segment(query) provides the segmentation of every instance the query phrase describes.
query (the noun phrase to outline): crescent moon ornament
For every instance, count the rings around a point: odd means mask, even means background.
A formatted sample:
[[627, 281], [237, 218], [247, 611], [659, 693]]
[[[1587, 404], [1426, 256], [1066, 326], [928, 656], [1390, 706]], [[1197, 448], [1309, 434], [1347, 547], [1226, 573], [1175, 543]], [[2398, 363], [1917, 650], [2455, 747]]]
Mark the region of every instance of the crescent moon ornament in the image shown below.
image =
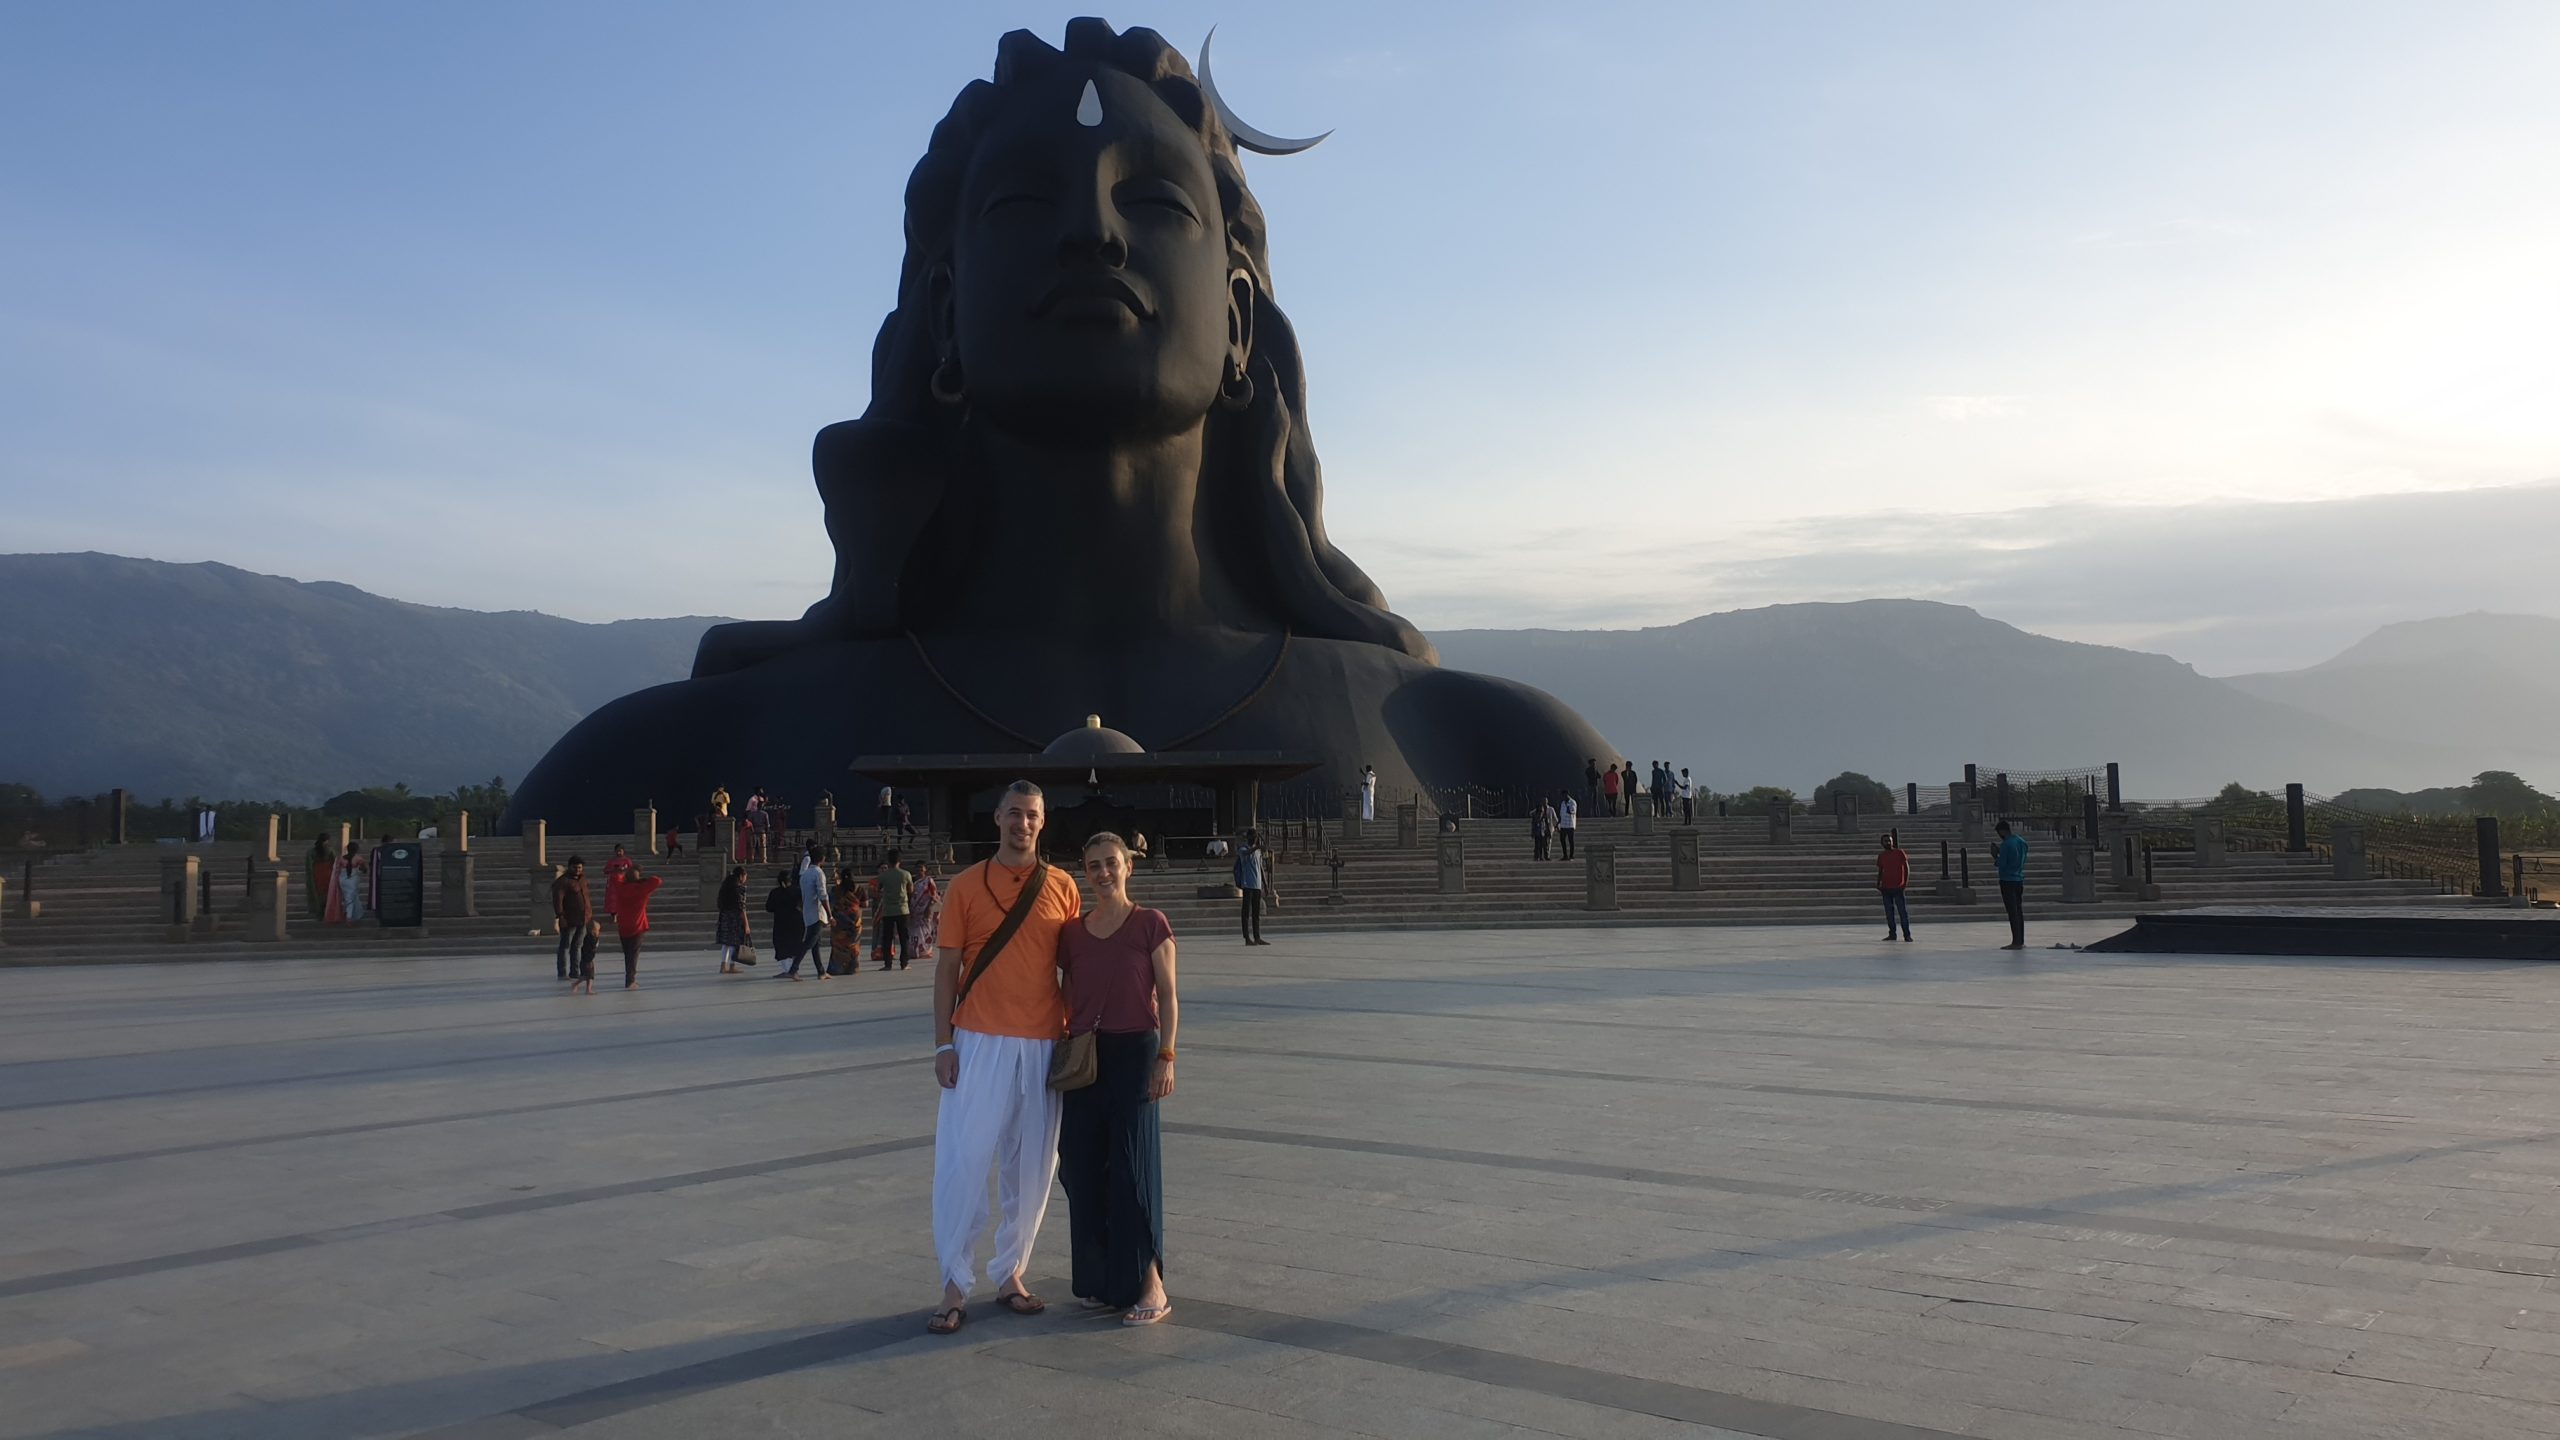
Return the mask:
[[1331, 130], [1306, 138], [1293, 139], [1275, 136], [1246, 124], [1225, 101], [1216, 87], [1210, 68], [1210, 53], [1215, 31], [1214, 25], [1204, 40], [1198, 59], [1197, 69], [1201, 88], [1236, 144], [1244, 149], [1266, 155], [1279, 156], [1300, 153], [1310, 149], [1329, 137]]

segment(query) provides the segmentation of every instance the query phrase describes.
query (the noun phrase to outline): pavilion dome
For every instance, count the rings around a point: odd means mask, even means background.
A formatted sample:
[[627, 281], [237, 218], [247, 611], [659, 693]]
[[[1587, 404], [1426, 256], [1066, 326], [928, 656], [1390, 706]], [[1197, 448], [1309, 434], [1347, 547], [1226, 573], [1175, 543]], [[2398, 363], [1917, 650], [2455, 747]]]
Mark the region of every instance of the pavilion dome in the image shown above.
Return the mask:
[[1042, 758], [1074, 762], [1087, 761], [1107, 756], [1145, 754], [1145, 748], [1125, 733], [1103, 726], [1098, 715], [1088, 715], [1084, 725], [1061, 734], [1042, 751]]

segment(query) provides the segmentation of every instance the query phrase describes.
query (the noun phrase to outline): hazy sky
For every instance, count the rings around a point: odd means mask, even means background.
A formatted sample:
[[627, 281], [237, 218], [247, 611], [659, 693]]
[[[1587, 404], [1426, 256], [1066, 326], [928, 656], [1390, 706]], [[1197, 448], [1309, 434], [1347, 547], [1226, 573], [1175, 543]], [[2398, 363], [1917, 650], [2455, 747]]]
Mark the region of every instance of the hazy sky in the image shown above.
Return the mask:
[[[1221, 88], [1262, 129], [1337, 134], [1307, 156], [1247, 161], [1271, 225], [1278, 295], [1304, 342], [1334, 536], [1423, 626], [1654, 623], [1739, 604], [1906, 593], [1960, 601], [2043, 632], [2163, 648], [2211, 672], [2310, 663], [2382, 620], [2482, 607], [2555, 611], [2530, 513], [2560, 518], [2560, 492], [2432, 496], [2560, 479], [2560, 5], [2217, 4], [1540, 5], [1162, 5], [1109, 18], [1158, 28], [1188, 52], [1218, 22]], [[1057, 39], [1069, 10], [987, 4], [0, 4], [0, 550], [98, 549], [347, 581], [410, 600], [572, 615], [793, 614], [823, 591], [829, 565], [806, 461], [813, 431], [865, 407], [868, 351], [895, 284], [902, 185], [933, 124], [1016, 25]]]

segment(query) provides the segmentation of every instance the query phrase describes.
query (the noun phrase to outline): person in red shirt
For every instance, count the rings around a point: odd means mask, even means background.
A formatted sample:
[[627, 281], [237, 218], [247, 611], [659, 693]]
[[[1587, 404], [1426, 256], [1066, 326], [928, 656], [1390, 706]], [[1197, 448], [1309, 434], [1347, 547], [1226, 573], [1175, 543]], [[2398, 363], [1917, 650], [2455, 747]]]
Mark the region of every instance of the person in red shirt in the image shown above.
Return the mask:
[[1909, 880], [1909, 857], [1898, 845], [1898, 836], [1888, 831], [1881, 839], [1877, 860], [1877, 884], [1882, 897], [1888, 926], [1884, 941], [1896, 940], [1895, 928], [1898, 917], [1901, 940], [1908, 942], [1912, 939], [1906, 893]]
[[[634, 863], [617, 878], [608, 880], [607, 903], [613, 915], [624, 958], [626, 990], [636, 986], [637, 961], [643, 937], [649, 928], [648, 901], [663, 883], [663, 877], [643, 875]], [[587, 993], [592, 993], [592, 971], [587, 981]]]
[[1618, 772], [1612, 767], [1601, 770], [1601, 789], [1607, 813], [1613, 816], [1619, 813], [1619, 783]]

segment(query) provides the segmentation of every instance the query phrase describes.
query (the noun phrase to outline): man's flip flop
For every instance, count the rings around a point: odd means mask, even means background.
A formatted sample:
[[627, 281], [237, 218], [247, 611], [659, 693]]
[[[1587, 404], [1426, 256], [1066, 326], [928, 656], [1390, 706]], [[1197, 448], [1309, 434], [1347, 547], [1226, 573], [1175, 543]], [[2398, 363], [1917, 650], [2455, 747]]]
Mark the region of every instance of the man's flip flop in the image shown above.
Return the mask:
[[1151, 1307], [1132, 1307], [1124, 1313], [1120, 1323], [1125, 1326], [1133, 1327], [1157, 1324], [1168, 1318], [1173, 1308], [1169, 1301], [1162, 1305]]
[[1012, 1313], [1025, 1316], [1041, 1314], [1047, 1306], [1039, 1297], [1025, 1290], [999, 1295], [999, 1302]]
[[964, 1325], [967, 1317], [964, 1307], [952, 1306], [934, 1313], [928, 1320], [926, 1328], [929, 1333], [943, 1335], [954, 1333]]

